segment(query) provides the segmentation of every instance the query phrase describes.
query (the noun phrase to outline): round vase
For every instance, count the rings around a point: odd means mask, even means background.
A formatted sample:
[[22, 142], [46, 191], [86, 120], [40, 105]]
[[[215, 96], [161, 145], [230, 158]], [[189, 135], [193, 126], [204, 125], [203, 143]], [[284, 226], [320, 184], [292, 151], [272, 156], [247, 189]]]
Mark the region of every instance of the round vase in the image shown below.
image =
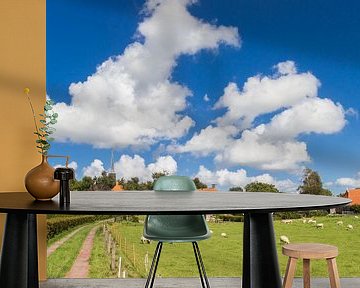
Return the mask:
[[47, 163], [48, 157], [42, 154], [42, 160], [41, 164], [35, 167], [28, 172], [25, 177], [25, 186], [28, 192], [37, 200], [44, 201], [51, 200], [51, 198], [58, 194], [60, 190], [60, 181], [54, 179], [54, 173], [55, 169]]

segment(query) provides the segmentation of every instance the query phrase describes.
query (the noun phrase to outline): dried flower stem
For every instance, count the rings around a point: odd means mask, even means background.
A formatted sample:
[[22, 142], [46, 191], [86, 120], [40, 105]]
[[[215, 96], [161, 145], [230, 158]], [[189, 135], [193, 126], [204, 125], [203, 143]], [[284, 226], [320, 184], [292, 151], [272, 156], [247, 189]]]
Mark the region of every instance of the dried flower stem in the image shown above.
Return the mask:
[[[37, 124], [36, 116], [35, 113], [31, 100], [29, 96], [29, 89], [27, 89], [29, 88], [25, 89], [25, 93], [27, 96], [27, 98], [28, 100], [32, 111], [34, 123], [35, 125], [35, 127], [37, 134], [36, 134], [39, 140], [41, 140], [39, 131]], [[41, 152], [43, 155], [43, 148], [41, 148]]]

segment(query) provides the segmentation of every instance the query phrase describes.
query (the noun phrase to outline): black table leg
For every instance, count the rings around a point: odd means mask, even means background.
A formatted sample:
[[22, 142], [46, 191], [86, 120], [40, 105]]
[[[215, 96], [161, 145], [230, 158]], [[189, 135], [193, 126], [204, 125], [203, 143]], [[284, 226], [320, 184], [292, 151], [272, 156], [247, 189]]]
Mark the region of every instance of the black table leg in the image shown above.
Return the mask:
[[246, 213], [244, 221], [244, 232], [243, 255], [243, 269], [242, 288], [280, 288], [282, 286], [277, 254], [272, 217], [272, 214], [268, 213]]
[[20, 214], [9, 213], [7, 216], [4, 236], [2, 250], [2, 255], [0, 265], [0, 288], [39, 288], [38, 273], [37, 242], [36, 214], [28, 214], [18, 213]]

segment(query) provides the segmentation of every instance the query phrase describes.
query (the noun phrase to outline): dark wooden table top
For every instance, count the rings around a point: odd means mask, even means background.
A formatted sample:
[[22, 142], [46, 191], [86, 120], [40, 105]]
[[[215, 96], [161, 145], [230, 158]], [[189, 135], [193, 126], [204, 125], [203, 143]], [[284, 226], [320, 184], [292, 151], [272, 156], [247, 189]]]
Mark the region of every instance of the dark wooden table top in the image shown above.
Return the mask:
[[80, 191], [78, 192], [71, 192], [71, 203], [69, 207], [59, 207], [59, 203], [58, 196], [49, 201], [35, 201], [29, 193], [25, 192], [18, 192], [0, 193], [0, 212], [7, 213], [63, 214], [154, 214], [206, 214], [260, 212], [295, 211], [322, 209], [326, 209], [343, 206], [351, 202], [346, 198], [309, 195], [301, 195], [293, 193], [232, 192], [225, 191], [211, 192], [170, 192], [136, 191], [105, 192], [95, 191]]

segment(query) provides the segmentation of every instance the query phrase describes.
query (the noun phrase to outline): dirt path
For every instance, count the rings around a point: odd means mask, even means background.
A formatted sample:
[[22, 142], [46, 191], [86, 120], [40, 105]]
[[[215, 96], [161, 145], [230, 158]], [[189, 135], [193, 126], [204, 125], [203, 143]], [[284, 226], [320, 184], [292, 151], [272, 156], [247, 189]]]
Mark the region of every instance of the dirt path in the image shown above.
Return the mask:
[[48, 257], [62, 245], [71, 238], [78, 232], [86, 226], [82, 226], [84, 227], [81, 227], [68, 234], [67, 236], [55, 242], [50, 246], [47, 249], [47, 257]]
[[88, 235], [84, 241], [79, 253], [70, 271], [66, 274], [65, 278], [88, 278], [89, 268], [89, 261], [94, 240], [96, 231], [99, 227], [100, 226], [96, 226], [90, 231]]

